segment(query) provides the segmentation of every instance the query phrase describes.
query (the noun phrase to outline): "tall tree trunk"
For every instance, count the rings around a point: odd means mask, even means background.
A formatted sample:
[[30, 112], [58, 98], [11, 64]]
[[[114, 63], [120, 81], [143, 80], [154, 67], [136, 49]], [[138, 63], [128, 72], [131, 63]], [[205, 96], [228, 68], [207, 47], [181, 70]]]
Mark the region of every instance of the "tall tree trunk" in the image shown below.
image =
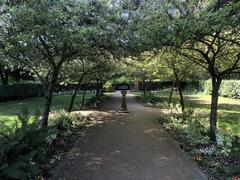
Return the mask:
[[174, 70], [174, 74], [176, 81], [177, 86], [179, 94], [179, 100], [181, 107], [183, 113], [185, 109], [184, 99], [183, 96], [180, 82], [177, 70], [175, 68]]
[[143, 82], [143, 88], [144, 98], [146, 98], [146, 82], [144, 77]]
[[78, 82], [77, 86], [75, 88], [73, 93], [71, 97], [71, 99], [68, 110], [69, 113], [72, 111], [76, 96], [82, 82], [84, 77], [84, 74], [82, 74], [79, 79]]
[[48, 126], [48, 119], [51, 106], [52, 102], [52, 98], [55, 85], [55, 83], [54, 82], [50, 82], [47, 86], [45, 94], [45, 100], [42, 116], [42, 128], [44, 128]]
[[0, 74], [1, 80], [3, 85], [8, 85], [8, 71], [10, 70], [6, 70], [1, 64], [0, 67]]
[[100, 95], [104, 94], [103, 93], [104, 87], [103, 88], [104, 84], [101, 80], [100, 85]]
[[178, 86], [179, 96], [180, 99], [179, 99], [182, 110], [183, 113], [185, 109], [185, 105], [183, 96], [181, 87], [180, 82], [178, 82]]
[[100, 84], [98, 79], [96, 82], [97, 83], [96, 86], [96, 96], [97, 98], [100, 94]]
[[84, 107], [85, 101], [86, 92], [88, 87], [88, 82], [84, 88], [84, 91], [82, 96], [81, 109]]
[[2, 83], [4, 85], [8, 85], [8, 73], [6, 71], [2, 71], [0, 74]]
[[54, 71], [56, 72], [54, 72], [50, 82], [47, 84], [45, 84], [46, 88], [45, 86], [45, 100], [42, 116], [42, 128], [44, 128], [48, 126], [48, 119], [50, 111], [50, 110], [52, 103], [53, 92], [55, 88], [57, 81], [58, 76], [60, 69], [60, 68], [56, 70]]
[[151, 89], [152, 85], [152, 81], [150, 80], [149, 80], [148, 93], [148, 97], [151, 98], [151, 91], [152, 87]]
[[96, 93], [96, 97], [100, 96], [101, 94], [102, 96], [103, 90], [103, 82], [98, 80], [97, 79], [97, 84]]
[[169, 107], [172, 101], [172, 98], [175, 84], [175, 82], [173, 81], [170, 92], [169, 97], [168, 103]]
[[218, 93], [221, 83], [222, 79], [221, 78], [217, 78], [214, 76], [212, 76], [212, 87], [211, 102], [211, 106], [210, 119], [210, 123], [209, 136], [212, 141], [216, 141], [216, 137], [217, 123], [217, 119], [218, 101], [219, 93]]

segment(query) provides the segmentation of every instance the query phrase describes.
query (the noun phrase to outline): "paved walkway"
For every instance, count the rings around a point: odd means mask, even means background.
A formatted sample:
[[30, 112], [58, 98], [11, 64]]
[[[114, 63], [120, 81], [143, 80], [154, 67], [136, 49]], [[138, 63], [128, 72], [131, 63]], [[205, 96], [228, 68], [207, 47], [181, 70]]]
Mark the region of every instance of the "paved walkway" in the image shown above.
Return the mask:
[[92, 112], [92, 115], [99, 121], [99, 125], [89, 129], [86, 136], [78, 141], [73, 149], [67, 156], [59, 166], [52, 179], [57, 180], [63, 179], [70, 180], [203, 180], [207, 179], [191, 160], [187, 159], [182, 152], [174, 142], [154, 120], [159, 118], [160, 110], [145, 107], [136, 101], [133, 95], [129, 94], [127, 98], [128, 107], [131, 113], [127, 114], [120, 114], [116, 112], [120, 106], [120, 93], [114, 93], [112, 98], [110, 99], [103, 112]]

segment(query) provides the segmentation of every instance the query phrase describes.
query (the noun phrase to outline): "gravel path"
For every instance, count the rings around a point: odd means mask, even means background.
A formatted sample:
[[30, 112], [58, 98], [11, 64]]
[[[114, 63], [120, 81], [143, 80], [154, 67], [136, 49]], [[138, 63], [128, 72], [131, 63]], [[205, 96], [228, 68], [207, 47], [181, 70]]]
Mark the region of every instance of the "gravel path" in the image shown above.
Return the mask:
[[145, 107], [136, 101], [133, 95], [129, 94], [127, 97], [127, 103], [130, 114], [121, 114], [117, 113], [120, 107], [120, 93], [114, 93], [112, 97], [104, 108], [104, 111], [98, 112], [91, 112], [91, 116], [97, 119], [100, 124], [89, 129], [86, 136], [78, 141], [73, 149], [60, 164], [55, 173], [52, 179], [57, 180], [63, 179], [70, 180], [203, 180], [207, 179], [197, 167], [195, 163], [185, 157], [184, 153], [180, 150], [176, 144], [168, 135], [154, 120], [158, 119], [164, 113], [159, 110]]

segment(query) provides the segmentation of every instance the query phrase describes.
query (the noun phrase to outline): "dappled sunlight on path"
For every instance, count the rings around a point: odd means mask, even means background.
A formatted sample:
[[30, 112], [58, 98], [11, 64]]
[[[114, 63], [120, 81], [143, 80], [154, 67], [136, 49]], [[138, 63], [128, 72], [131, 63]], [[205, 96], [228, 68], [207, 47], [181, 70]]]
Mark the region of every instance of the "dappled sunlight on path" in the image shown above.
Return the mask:
[[85, 111], [80, 113], [92, 120], [98, 121], [97, 125], [89, 129], [86, 136], [80, 139], [72, 150], [65, 158], [57, 169], [52, 179], [101, 180], [186, 180], [197, 179], [202, 180], [206, 179], [196, 165], [185, 157], [183, 153], [168, 135], [156, 122], [164, 112], [163, 110], [147, 108], [136, 102], [135, 98], [131, 93], [127, 97], [127, 102], [130, 113], [118, 113], [121, 97], [119, 93], [114, 93], [111, 99], [109, 100], [104, 108], [98, 111]]

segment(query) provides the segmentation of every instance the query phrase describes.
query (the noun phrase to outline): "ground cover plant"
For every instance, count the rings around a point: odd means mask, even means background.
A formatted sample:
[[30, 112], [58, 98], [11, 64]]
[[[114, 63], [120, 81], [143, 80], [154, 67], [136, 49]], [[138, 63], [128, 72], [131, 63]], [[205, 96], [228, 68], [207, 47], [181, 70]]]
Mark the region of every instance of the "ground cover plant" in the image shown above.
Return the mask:
[[[10, 124], [6, 121], [1, 120], [0, 125], [1, 129], [0, 134], [0, 179], [40, 179], [49, 178], [54, 170], [58, 163], [73, 146], [76, 140], [82, 136], [87, 128], [95, 123], [87, 118], [83, 118], [80, 113], [69, 113], [62, 109], [55, 109], [50, 116], [49, 126], [46, 130], [41, 128], [41, 122], [39, 119], [39, 113], [37, 110], [35, 113], [31, 112], [24, 106], [17, 115], [12, 119]], [[106, 101], [109, 96], [102, 95], [96, 98], [90, 94], [86, 103], [97, 108], [99, 106]], [[61, 98], [61, 102], [63, 102]]]
[[[230, 133], [240, 136], [240, 110], [239, 112], [240, 106], [240, 102], [238, 99], [234, 99], [222, 97], [220, 97], [219, 100], [219, 121], [218, 125], [224, 130]], [[206, 116], [209, 111], [210, 105], [210, 96], [205, 94], [200, 93], [198, 94], [184, 93], [184, 97], [185, 103], [186, 108], [194, 108], [195, 112], [199, 111], [199, 113], [205, 114]], [[163, 92], [153, 92], [151, 97], [146, 104], [146, 105], [158, 107], [163, 108], [168, 108], [168, 105], [169, 93]], [[173, 104], [178, 104], [179, 102], [178, 98], [178, 94], [175, 93], [173, 96]], [[142, 99], [143, 99], [142, 93], [135, 93]]]
[[145, 99], [142, 92], [136, 94], [138, 99], [144, 102], [146, 106], [157, 108], [170, 109], [172, 110], [168, 116], [158, 121], [163, 125], [163, 126], [179, 144], [181, 148], [188, 152], [190, 158], [196, 161], [212, 178], [223, 179], [231, 179], [231, 177], [238, 177], [240, 173], [239, 159], [240, 157], [240, 144], [239, 140], [240, 136], [240, 124], [239, 113], [240, 102], [238, 99], [234, 99], [222, 97], [219, 98], [219, 115], [217, 139], [216, 143], [210, 141], [208, 134], [208, 120], [207, 115], [210, 109], [210, 96], [202, 93], [193, 94], [189, 93], [184, 93], [183, 92], [186, 110], [183, 114], [179, 107], [178, 94], [174, 93], [173, 96], [172, 104], [168, 105], [169, 93], [163, 92], [152, 92], [150, 97]]

